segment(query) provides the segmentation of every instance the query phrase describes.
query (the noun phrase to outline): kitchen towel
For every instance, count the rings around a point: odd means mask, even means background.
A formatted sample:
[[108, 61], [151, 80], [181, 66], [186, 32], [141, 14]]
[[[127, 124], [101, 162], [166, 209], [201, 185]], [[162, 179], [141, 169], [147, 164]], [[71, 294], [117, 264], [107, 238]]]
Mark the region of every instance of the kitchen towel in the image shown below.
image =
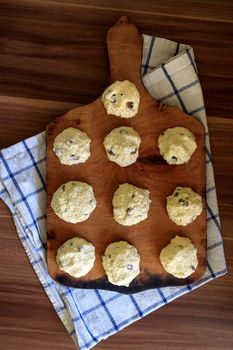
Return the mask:
[[212, 164], [206, 115], [202, 93], [194, 57], [193, 49], [189, 46], [160, 38], [143, 35], [143, 53], [141, 70], [143, 83], [150, 94], [157, 100], [168, 105], [175, 106], [201, 120], [205, 127], [206, 157], [206, 189], [207, 211], [207, 267], [204, 275], [198, 282], [180, 287], [157, 288], [136, 294], [125, 295], [111, 291], [75, 289], [59, 285], [48, 274], [46, 259], [46, 209], [45, 205], [46, 179], [45, 132], [0, 151], [0, 196], [10, 209], [12, 213], [18, 235], [33, 267], [56, 312], [79, 349], [89, 349], [102, 340], [151, 312], [190, 291], [226, 273], [226, 266], [223, 247]]

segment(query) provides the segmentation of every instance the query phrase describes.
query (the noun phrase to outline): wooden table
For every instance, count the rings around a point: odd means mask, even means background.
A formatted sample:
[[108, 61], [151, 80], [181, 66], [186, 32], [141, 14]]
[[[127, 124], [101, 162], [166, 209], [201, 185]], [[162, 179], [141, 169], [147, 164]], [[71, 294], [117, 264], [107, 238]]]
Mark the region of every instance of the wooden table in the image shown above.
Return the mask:
[[[62, 114], [75, 105], [88, 103], [100, 95], [108, 80], [108, 64], [105, 41], [106, 30], [122, 15], [128, 15], [136, 24], [143, 33], [155, 35], [190, 44], [194, 48], [207, 110], [211, 144], [226, 257], [229, 271], [227, 275], [217, 279], [160, 309], [98, 345], [96, 349], [149, 350], [213, 349], [220, 350], [233, 348], [233, 237], [232, 229], [233, 195], [233, 151], [232, 147], [233, 127], [233, 106], [232, 102], [233, 84], [233, 2], [225, 0], [164, 1], [160, 0], [129, 1], [85, 0], [0, 0], [0, 148], [9, 146], [20, 140], [42, 131], [55, 116]], [[4, 204], [0, 201], [0, 344], [4, 350], [76, 349], [73, 343], [53, 309], [31, 266], [19, 240], [9, 211]]]

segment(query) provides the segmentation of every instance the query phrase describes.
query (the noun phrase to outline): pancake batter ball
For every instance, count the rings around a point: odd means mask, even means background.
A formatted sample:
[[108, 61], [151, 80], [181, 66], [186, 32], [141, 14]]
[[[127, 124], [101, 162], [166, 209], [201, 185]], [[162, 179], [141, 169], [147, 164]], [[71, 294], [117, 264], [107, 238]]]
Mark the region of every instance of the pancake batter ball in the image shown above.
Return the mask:
[[197, 255], [197, 251], [189, 238], [183, 237], [177, 235], [176, 237], [172, 239], [168, 245], [164, 248], [162, 250], [160, 254], [160, 261], [164, 269], [170, 274], [178, 278], [185, 278], [191, 275], [196, 269], [198, 264]]
[[91, 270], [94, 265], [95, 259], [95, 248], [92, 243], [89, 242], [82, 238], [78, 237], [74, 237], [74, 238], [67, 240], [64, 244], [59, 247], [57, 252], [56, 259], [58, 265], [60, 269], [65, 272], [74, 277], [78, 278], [87, 274]]
[[134, 225], [146, 219], [148, 215], [149, 208], [151, 201], [149, 197], [149, 191], [135, 186], [127, 183], [125, 183], [120, 185], [114, 194], [113, 201], [112, 200], [113, 208], [113, 215], [116, 222], [125, 226], [129, 226]]
[[87, 220], [95, 208], [96, 206], [96, 201], [92, 187], [86, 183], [77, 181], [70, 181], [65, 184], [61, 185], [54, 194], [51, 202], [51, 206], [55, 213], [61, 219], [67, 222], [74, 223], [74, 224], [80, 222]]
[[191, 223], [196, 219], [198, 215], [200, 215], [203, 209], [203, 205], [201, 196], [190, 188], [186, 187], [177, 187], [171, 195], [167, 197], [167, 202], [166, 209], [169, 217], [172, 221], [178, 225], [185, 226]]
[[109, 160], [114, 162], [123, 168], [132, 164], [137, 160], [138, 156], [139, 148], [141, 141], [140, 137], [137, 131], [130, 127], [123, 126], [114, 129], [106, 136], [104, 140], [104, 144], [105, 150]]
[[75, 128], [71, 127], [66, 129], [62, 133], [58, 134], [54, 141], [53, 150], [59, 159], [62, 164], [67, 165], [72, 165], [76, 164], [83, 163], [89, 158], [90, 154], [90, 146], [91, 140], [86, 133]]
[[136, 248], [125, 241], [120, 241], [108, 245], [102, 258], [103, 266], [107, 276], [110, 283], [120, 286], [129, 286], [130, 282], [140, 273], [140, 269], [139, 265], [140, 261], [140, 257], [138, 253]]
[[191, 131], [183, 127], [176, 127], [168, 129], [159, 136], [158, 141], [158, 145], [160, 153], [165, 160], [169, 164], [178, 165], [186, 163], [189, 161], [197, 146], [194, 136]]
[[123, 118], [130, 118], [136, 115], [138, 111], [140, 100], [140, 95], [135, 85], [127, 80], [122, 81], [116, 81], [106, 89], [102, 95], [102, 101], [107, 112], [107, 114], [111, 114]]

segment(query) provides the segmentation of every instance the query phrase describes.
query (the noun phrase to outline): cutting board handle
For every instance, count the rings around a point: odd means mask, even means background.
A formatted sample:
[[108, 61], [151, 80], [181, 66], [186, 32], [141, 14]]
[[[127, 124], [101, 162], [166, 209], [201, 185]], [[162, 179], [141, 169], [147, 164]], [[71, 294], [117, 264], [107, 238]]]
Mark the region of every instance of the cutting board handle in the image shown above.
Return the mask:
[[107, 43], [110, 66], [110, 79], [112, 83], [116, 80], [128, 80], [132, 82], [137, 85], [141, 79], [141, 72], [140, 74], [141, 67], [142, 45], [142, 37], [139, 32], [137, 28], [126, 16], [122, 16], [115, 25], [111, 27], [107, 34]]

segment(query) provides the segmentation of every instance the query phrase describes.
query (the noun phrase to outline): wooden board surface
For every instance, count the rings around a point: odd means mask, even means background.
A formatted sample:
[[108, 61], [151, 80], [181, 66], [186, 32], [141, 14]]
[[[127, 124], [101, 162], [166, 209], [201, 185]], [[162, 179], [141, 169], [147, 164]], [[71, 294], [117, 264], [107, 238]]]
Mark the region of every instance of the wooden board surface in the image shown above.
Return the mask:
[[[192, 282], [198, 279], [204, 272], [206, 264], [206, 217], [205, 204], [202, 214], [191, 224], [184, 227], [177, 226], [169, 218], [166, 212], [166, 199], [174, 190], [178, 186], [190, 187], [201, 195], [204, 202], [205, 194], [205, 160], [204, 127], [196, 118], [186, 115], [178, 109], [169, 107], [156, 102], [145, 90], [141, 81], [140, 72], [142, 45], [142, 39], [135, 25], [130, 22], [127, 17], [123, 17], [108, 31], [107, 42], [110, 64], [111, 82], [118, 80], [129, 80], [135, 84], [140, 94], [140, 103], [138, 112], [136, 116], [127, 120], [114, 116], [108, 116], [100, 98], [91, 104], [71, 110], [63, 116], [55, 119], [46, 129], [47, 156], [46, 170], [47, 188], [47, 257], [49, 272], [54, 279], [63, 284], [79, 288], [95, 288], [112, 290], [128, 293], [136, 292], [155, 287], [178, 285]], [[71, 180], [85, 181], [93, 187], [97, 203], [97, 207], [88, 219], [82, 223], [74, 224], [66, 223], [55, 214], [51, 207], [52, 196], [59, 186]], [[137, 248], [140, 256], [140, 274], [131, 282], [129, 287], [116, 286], [108, 282], [102, 264], [102, 256], [109, 243], [125, 240]], [[147, 219], [136, 225], [125, 227], [115, 222], [112, 216], [112, 196], [121, 183], [131, 183], [139, 187], [148, 189], [150, 193], [151, 204]], [[160, 252], [176, 234], [189, 237], [197, 249], [198, 257], [198, 266], [195, 272], [189, 277], [185, 279], [178, 279], [165, 272], [159, 261]], [[96, 247], [96, 260], [93, 268], [86, 276], [75, 278], [60, 270], [56, 261], [57, 248], [67, 240], [76, 236], [80, 236], [91, 242]], [[176, 166], [168, 165], [162, 158], [156, 145], [159, 136], [167, 127], [182, 126], [190, 129], [196, 138], [197, 148], [188, 164]], [[138, 131], [142, 140], [140, 147], [138, 160], [130, 166], [123, 168], [108, 160], [103, 145], [104, 138], [112, 129], [124, 125], [131, 126]], [[68, 127], [75, 127], [86, 132], [91, 139], [91, 157], [84, 163], [72, 166], [61, 165], [53, 150], [53, 144], [56, 136]]]
[[[94, 100], [101, 92], [108, 81], [106, 44], [103, 39], [109, 26], [123, 14], [129, 15], [143, 33], [169, 38], [173, 40], [188, 43], [194, 48], [207, 109], [209, 130], [224, 245], [228, 267], [228, 274], [172, 302], [97, 345], [95, 349], [150, 350], [159, 349], [163, 350], [232, 349], [233, 305], [232, 299], [233, 289], [233, 239], [232, 224], [233, 202], [232, 173], [233, 155], [232, 149], [233, 127], [232, 87], [233, 83], [233, 46], [232, 3], [226, 0], [177, 1], [175, 6], [169, 1], [114, 1], [110, 3], [103, 0], [94, 1], [72, 0], [54, 2], [46, 0], [5, 0], [0, 3], [1, 48], [0, 53], [0, 148], [9, 146], [20, 140], [42, 131], [50, 121], [74, 107]], [[75, 346], [56, 314], [37, 278], [20, 243], [10, 212], [0, 200], [0, 239], [1, 253], [0, 276], [0, 341], [5, 350], [39, 350], [43, 349], [76, 350]], [[89, 53], [87, 58], [83, 53], [85, 48]], [[5, 133], [6, 125], [12, 125]]]

